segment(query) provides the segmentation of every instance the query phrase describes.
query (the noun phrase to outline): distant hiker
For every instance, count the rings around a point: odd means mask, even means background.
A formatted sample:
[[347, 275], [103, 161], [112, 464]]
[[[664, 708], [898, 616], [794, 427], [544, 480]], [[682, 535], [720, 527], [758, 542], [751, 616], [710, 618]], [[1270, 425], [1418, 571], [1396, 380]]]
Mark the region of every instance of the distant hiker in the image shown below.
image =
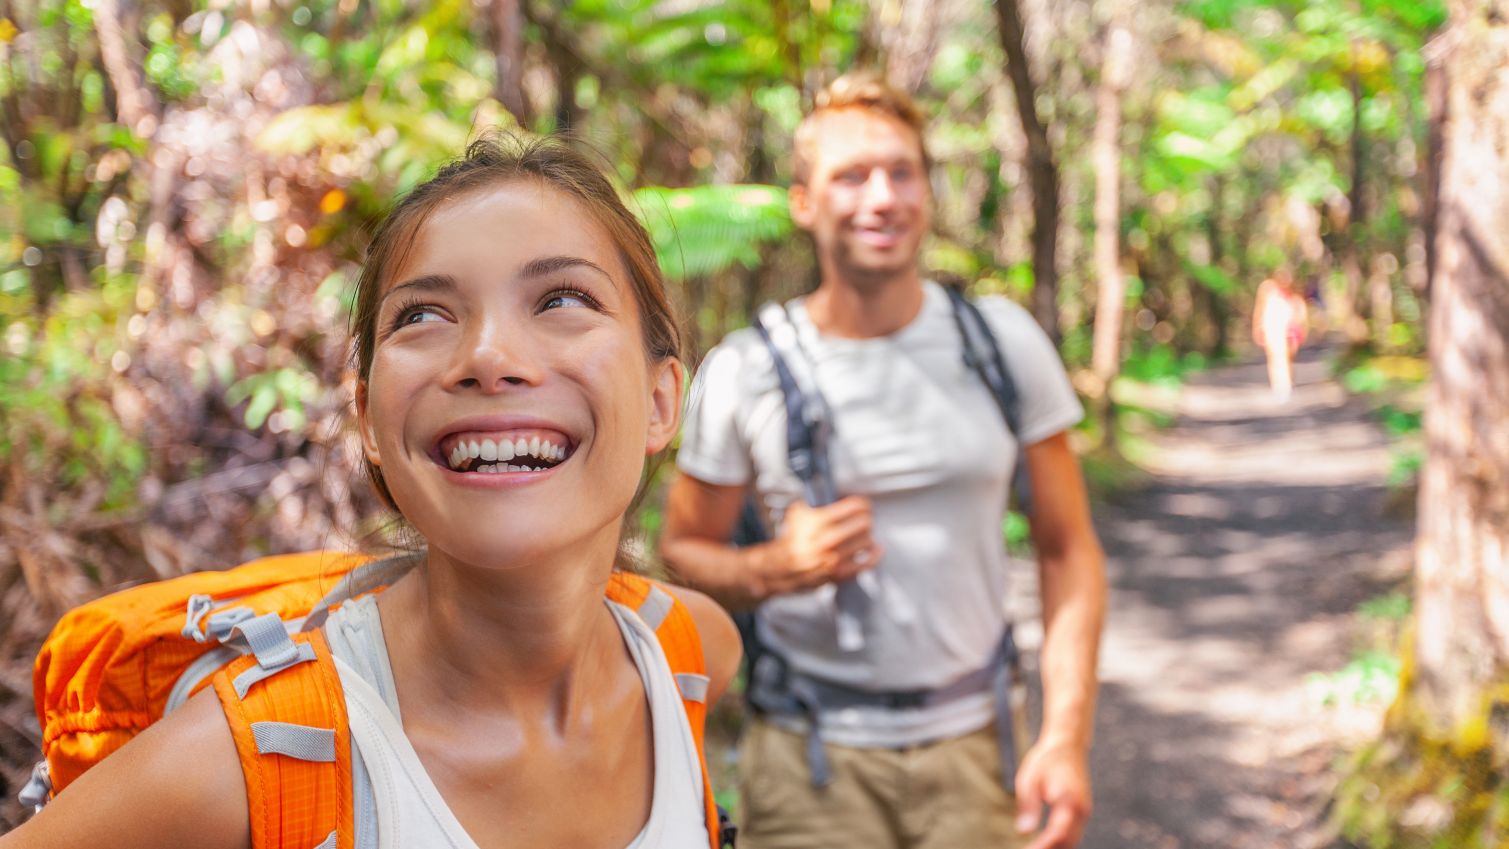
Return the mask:
[[[731, 333], [705, 360], [695, 380], [660, 548], [674, 575], [736, 609], [754, 609], [748, 695], [756, 713], [743, 739], [741, 846], [838, 848], [1022, 846], [1067, 848], [1077, 844], [1092, 805], [1088, 766], [1105, 589], [1102, 552], [1092, 528], [1080, 470], [1065, 431], [1083, 415], [1056, 351], [1028, 313], [1003, 297], [972, 301], [920, 276], [917, 261], [933, 212], [922, 119], [911, 99], [876, 77], [856, 73], [834, 81], [796, 130], [791, 215], [813, 238], [822, 280], [812, 295], [761, 310], [757, 327]], [[1041, 657], [1046, 709], [1041, 737], [1032, 745], [1020, 720], [1020, 673], [1006, 613], [1007, 559], [1001, 530], [1014, 471], [1025, 462], [1030, 480], [1032, 536], [1038, 552], [1046, 633]], [[730, 544], [750, 493], [753, 521], [769, 541], [737, 548]]]
[[[718, 849], [722, 837], [701, 754], [702, 710], [723, 691], [739, 662], [738, 632], [710, 598], [625, 573], [620, 539], [648, 457], [666, 448], [678, 429], [683, 381], [678, 328], [648, 235], [604, 174], [562, 141], [482, 141], [407, 196], [377, 229], [356, 294], [357, 423], [368, 472], [380, 497], [428, 544], [418, 555], [377, 562], [388, 588], [292, 623], [248, 608], [252, 600], [193, 594], [163, 634], [152, 675], [213, 638], [247, 653], [207, 678], [211, 685], [143, 731], [139, 725], [162, 705], [80, 716], [64, 734], [123, 720], [137, 736], [72, 781], [33, 819], [0, 840], [2, 849], [49, 847], [296, 849], [539, 847]], [[159, 595], [187, 583], [222, 587], [245, 574], [233, 569], [124, 591]], [[245, 566], [270, 570], [309, 561], [297, 556]], [[76, 692], [94, 699], [103, 665]], [[136, 638], [116, 632], [112, 645]]]
[[1293, 389], [1293, 358], [1304, 341], [1308, 325], [1308, 310], [1305, 297], [1297, 288], [1291, 272], [1287, 266], [1280, 266], [1272, 276], [1261, 283], [1256, 294], [1253, 315], [1253, 338], [1265, 351], [1270, 387], [1278, 399], [1288, 399]]

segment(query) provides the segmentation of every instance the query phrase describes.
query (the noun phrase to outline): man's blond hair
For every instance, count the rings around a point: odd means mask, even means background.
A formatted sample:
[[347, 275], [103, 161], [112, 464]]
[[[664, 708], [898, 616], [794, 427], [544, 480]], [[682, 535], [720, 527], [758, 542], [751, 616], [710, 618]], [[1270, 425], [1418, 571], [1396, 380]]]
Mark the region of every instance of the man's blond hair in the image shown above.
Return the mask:
[[875, 112], [895, 118], [916, 133], [925, 170], [931, 165], [924, 138], [925, 121], [922, 112], [908, 94], [894, 87], [880, 75], [867, 71], [856, 71], [838, 77], [816, 96], [813, 109], [803, 118], [794, 133], [794, 182], [804, 185], [810, 177], [811, 165], [815, 158], [813, 148], [819, 120], [825, 113], [853, 109]]

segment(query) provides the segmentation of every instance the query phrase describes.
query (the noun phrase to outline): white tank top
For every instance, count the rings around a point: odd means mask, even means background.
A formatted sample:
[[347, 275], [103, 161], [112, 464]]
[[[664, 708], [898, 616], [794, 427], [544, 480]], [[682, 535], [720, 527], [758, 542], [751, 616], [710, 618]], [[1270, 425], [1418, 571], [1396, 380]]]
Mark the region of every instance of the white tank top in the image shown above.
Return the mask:
[[[479, 849], [439, 794], [403, 731], [391, 669], [374, 596], [346, 603], [330, 617], [325, 629], [344, 689], [351, 730], [357, 849]], [[645, 685], [652, 721], [654, 769], [653, 801], [647, 823], [626, 849], [704, 849], [708, 846], [701, 767], [691, 730], [672, 672], [652, 629], [632, 609], [607, 600]]]

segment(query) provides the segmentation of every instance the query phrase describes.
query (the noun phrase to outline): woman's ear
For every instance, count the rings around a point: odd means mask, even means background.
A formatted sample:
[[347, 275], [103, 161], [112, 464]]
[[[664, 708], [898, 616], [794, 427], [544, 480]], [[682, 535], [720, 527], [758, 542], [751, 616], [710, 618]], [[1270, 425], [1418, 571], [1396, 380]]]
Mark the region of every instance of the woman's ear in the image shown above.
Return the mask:
[[652, 390], [650, 400], [650, 418], [646, 444], [646, 455], [653, 455], [664, 449], [675, 436], [679, 425], [684, 381], [684, 369], [681, 362], [675, 357], [666, 357], [658, 364], [652, 367]]
[[381, 462], [377, 447], [376, 437], [372, 429], [368, 412], [368, 387], [365, 381], [357, 380], [355, 394], [355, 401], [358, 431], [360, 435], [364, 455], [368, 462], [375, 466], [380, 466]]

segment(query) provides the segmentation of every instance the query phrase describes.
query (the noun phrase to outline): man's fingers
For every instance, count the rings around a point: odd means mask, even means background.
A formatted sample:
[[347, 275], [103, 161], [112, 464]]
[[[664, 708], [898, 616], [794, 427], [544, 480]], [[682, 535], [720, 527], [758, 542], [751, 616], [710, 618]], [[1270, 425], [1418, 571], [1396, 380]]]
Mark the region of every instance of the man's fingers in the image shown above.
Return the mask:
[[822, 531], [818, 538], [819, 545], [824, 549], [840, 557], [848, 557], [855, 551], [871, 543], [870, 536], [873, 526], [868, 514], [849, 518], [830, 526]]
[[1016, 789], [1017, 797], [1017, 805], [1016, 826], [1018, 833], [1027, 834], [1037, 830], [1042, 818], [1042, 805], [1035, 782], [1018, 780]]
[[1039, 835], [1026, 849], [1073, 849], [1077, 845], [1082, 827], [1081, 817], [1075, 808], [1068, 804], [1060, 802], [1051, 807], [1047, 823]]
[[873, 543], [856, 551], [841, 562], [833, 574], [833, 580], [842, 581], [853, 577], [876, 566], [884, 553], [884, 547], [877, 543]]
[[858, 516], [868, 516], [871, 510], [870, 500], [860, 496], [847, 496], [816, 510], [825, 514], [828, 519], [836, 521], [848, 519]]

